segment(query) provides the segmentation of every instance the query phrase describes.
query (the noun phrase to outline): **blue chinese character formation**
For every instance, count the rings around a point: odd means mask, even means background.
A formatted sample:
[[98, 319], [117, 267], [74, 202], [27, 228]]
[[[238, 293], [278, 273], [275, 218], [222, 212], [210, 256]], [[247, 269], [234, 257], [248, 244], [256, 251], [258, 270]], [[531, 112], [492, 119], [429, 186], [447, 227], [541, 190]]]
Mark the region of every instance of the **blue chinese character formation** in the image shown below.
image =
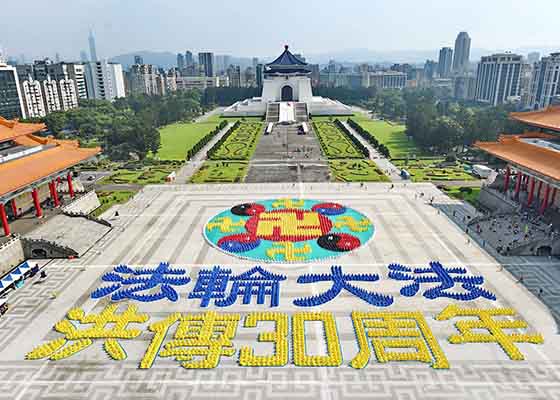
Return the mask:
[[372, 305], [380, 307], [387, 307], [393, 303], [393, 297], [388, 295], [384, 295], [368, 291], [349, 283], [350, 282], [374, 282], [379, 280], [378, 274], [343, 274], [341, 266], [331, 266], [331, 274], [307, 274], [299, 276], [297, 282], [301, 284], [331, 281], [333, 284], [330, 290], [316, 296], [296, 299], [292, 302], [297, 306], [308, 307], [324, 304], [332, 300], [344, 289], [361, 299]]
[[[200, 307], [207, 307], [213, 298], [216, 306], [221, 307], [225, 307], [233, 305], [239, 296], [243, 298], [243, 304], [250, 304], [252, 297], [257, 296], [257, 304], [263, 305], [267, 296], [270, 298], [270, 307], [277, 307], [279, 303], [280, 282], [287, 279], [285, 275], [271, 273], [258, 266], [238, 275], [231, 275], [231, 269], [223, 269], [216, 265], [212, 270], [200, 270], [197, 282], [193, 291], [189, 294], [189, 298], [201, 299]], [[230, 280], [232, 285], [229, 295], [225, 294]]]
[[112, 285], [98, 288], [91, 293], [91, 298], [96, 299], [111, 295], [111, 300], [116, 301], [127, 299], [135, 300], [143, 302], [153, 302], [166, 298], [171, 301], [176, 302], [179, 297], [173, 286], [182, 286], [189, 283], [190, 279], [186, 274], [186, 269], [171, 269], [168, 263], [161, 262], [158, 267], [150, 269], [143, 268], [139, 269], [133, 269], [125, 265], [120, 265], [114, 268], [113, 272], [106, 273], [102, 276], [102, 280], [106, 282], [115, 282]]
[[[421, 284], [428, 283], [439, 283], [438, 286], [428, 289], [423, 292], [423, 296], [429, 299], [434, 299], [444, 297], [462, 301], [470, 301], [482, 297], [491, 300], [496, 300], [495, 295], [488, 291], [479, 287], [485, 282], [483, 276], [476, 276], [468, 275], [466, 269], [461, 267], [445, 268], [440, 262], [429, 262], [429, 268], [411, 268], [398, 264], [389, 264], [389, 278], [401, 281], [411, 281], [411, 283], [401, 288], [400, 293], [404, 296], [411, 297], [417, 294], [420, 289]], [[449, 290], [454, 288], [456, 284], [461, 284], [465, 292], [456, 292]]]

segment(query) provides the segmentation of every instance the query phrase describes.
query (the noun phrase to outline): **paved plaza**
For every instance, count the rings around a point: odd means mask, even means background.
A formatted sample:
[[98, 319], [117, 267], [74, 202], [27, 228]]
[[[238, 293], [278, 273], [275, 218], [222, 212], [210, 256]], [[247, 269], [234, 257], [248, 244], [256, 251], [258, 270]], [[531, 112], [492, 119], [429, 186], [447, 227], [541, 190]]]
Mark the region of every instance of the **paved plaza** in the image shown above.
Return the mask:
[[[219, 399], [463, 399], [560, 399], [560, 342], [555, 318], [541, 300], [518, 282], [518, 272], [539, 263], [537, 271], [557, 280], [560, 263], [554, 259], [509, 258], [497, 260], [468, 237], [460, 227], [451, 221], [445, 211], [461, 204], [439, 192], [432, 184], [375, 184], [291, 183], [287, 184], [186, 185], [147, 186], [119, 211], [119, 217], [106, 213], [114, 228], [78, 260], [52, 260], [45, 268], [48, 278], [42, 283], [36, 277], [9, 297], [10, 311], [0, 319], [0, 399]], [[374, 225], [373, 238], [339, 257], [305, 263], [255, 262], [231, 255], [209, 244], [203, 234], [208, 220], [237, 205], [273, 199], [307, 199], [325, 203], [337, 203], [361, 213]], [[177, 312], [199, 316], [209, 311], [241, 318], [233, 342], [236, 354], [222, 355], [216, 369], [186, 369], [172, 357], [156, 356], [150, 369], [138, 369], [156, 335], [148, 326]], [[52, 327], [74, 308], [82, 308], [86, 315], [98, 314], [115, 302], [121, 311], [132, 304], [150, 320], [132, 324], [142, 332], [133, 339], [118, 339], [126, 354], [120, 362], [111, 358], [101, 339], [71, 356], [54, 362], [45, 358], [26, 360], [24, 356], [40, 345], [63, 337]], [[422, 338], [434, 337], [436, 343], [423, 361], [380, 361], [371, 343], [369, 361], [357, 368], [356, 356], [364, 350], [359, 344], [351, 313], [392, 313], [417, 312], [425, 322]], [[258, 266], [271, 273], [286, 276], [280, 283], [278, 307], [270, 307], [268, 297], [263, 304], [243, 304], [241, 299], [224, 308], [213, 301], [201, 308], [201, 298], [189, 298], [200, 272], [217, 266], [230, 269], [236, 276]], [[455, 323], [470, 318], [441, 314], [444, 309], [452, 310], [454, 306], [470, 310], [515, 309], [515, 319], [528, 322], [518, 333], [543, 337], [543, 343], [513, 343], [525, 359], [517, 362], [497, 343], [451, 343], [448, 338], [459, 333]], [[169, 262], [172, 268], [185, 268], [191, 283], [172, 286], [179, 299], [148, 302], [129, 299], [113, 302], [110, 296], [91, 297], [91, 293], [116, 281], [101, 281], [102, 275], [114, 272], [117, 265], [125, 264], [132, 268], [155, 268], [161, 262]], [[296, 366], [294, 360], [303, 348], [296, 349], [295, 321], [302, 312], [320, 312], [334, 316], [342, 360], [339, 366], [323, 367]], [[460, 299], [463, 293], [479, 294], [464, 301], [442, 296], [428, 297], [425, 292], [437, 284], [421, 283], [416, 293], [403, 294], [404, 277], [415, 268], [428, 268], [430, 261], [439, 261], [444, 268], [465, 267], [466, 275], [484, 278], [463, 290], [459, 284], [451, 291]], [[258, 338], [259, 333], [275, 330], [273, 321], [259, 321], [255, 329], [245, 318], [253, 312], [274, 312], [289, 316], [289, 351], [287, 365], [274, 367], [239, 366], [239, 349], [249, 346], [262, 356], [274, 353], [274, 345]], [[354, 282], [358, 288], [376, 293], [377, 306], [365, 301], [363, 291], [344, 291], [327, 301], [321, 295], [333, 286], [328, 282], [303, 283], [305, 274], [331, 274], [331, 265], [341, 266], [343, 274], [378, 275], [378, 280]], [[306, 321], [304, 352], [309, 355], [325, 355], [329, 350], [322, 323]], [[558, 301], [558, 292], [543, 278], [546, 295]], [[296, 299], [325, 302], [309, 307], [294, 305]], [[404, 351], [396, 341], [384, 350]], [[450, 369], [436, 367], [444, 358]], [[431, 197], [439, 207], [428, 204]], [[392, 303], [380, 305], [388, 297]], [[391, 270], [389, 264], [401, 264]]]

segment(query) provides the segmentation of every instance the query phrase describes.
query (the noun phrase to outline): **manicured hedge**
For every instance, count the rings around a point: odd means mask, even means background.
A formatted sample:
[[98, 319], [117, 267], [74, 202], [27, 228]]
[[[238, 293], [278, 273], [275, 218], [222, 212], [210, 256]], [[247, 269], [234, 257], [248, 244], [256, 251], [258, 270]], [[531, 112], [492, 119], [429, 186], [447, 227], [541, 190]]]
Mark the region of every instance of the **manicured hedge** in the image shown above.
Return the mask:
[[388, 148], [383, 144], [379, 143], [375, 136], [366, 130], [360, 125], [352, 119], [348, 119], [348, 124], [361, 136], [369, 143], [381, 153], [385, 158], [390, 158], [390, 152]]
[[226, 120], [222, 120], [218, 126], [206, 135], [197, 143], [193, 147], [187, 151], [186, 159], [189, 160], [195, 155], [207, 144], [222, 130], [227, 126], [228, 122]]

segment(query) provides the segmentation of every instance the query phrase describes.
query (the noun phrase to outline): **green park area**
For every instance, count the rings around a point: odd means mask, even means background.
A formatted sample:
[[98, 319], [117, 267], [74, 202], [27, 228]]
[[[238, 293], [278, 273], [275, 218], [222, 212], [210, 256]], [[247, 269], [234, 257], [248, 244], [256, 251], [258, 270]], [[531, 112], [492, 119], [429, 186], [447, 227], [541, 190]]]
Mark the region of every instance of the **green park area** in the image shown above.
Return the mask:
[[457, 161], [447, 162], [441, 158], [423, 158], [421, 159], [393, 159], [392, 162], [397, 168], [406, 170], [410, 175], [411, 182], [425, 182], [452, 181], [456, 180], [461, 181], [468, 181], [476, 179], [465, 170], [465, 165]]
[[232, 132], [228, 134], [209, 151], [209, 159], [214, 161], [221, 160], [236, 160], [240, 161], [249, 160], [255, 150], [259, 137], [263, 130], [263, 125], [261, 122], [247, 121], [241, 121], [238, 125]]
[[120, 169], [114, 172], [112, 175], [105, 178], [99, 182], [100, 185], [123, 184], [133, 184], [137, 185], [158, 184], [164, 183], [167, 176], [171, 173], [179, 168], [180, 163], [171, 163], [167, 164], [160, 164], [156, 166], [141, 167], [126, 169]]
[[356, 146], [337, 125], [332, 121], [325, 120], [321, 121], [314, 121], [313, 125], [322, 148], [323, 152], [328, 159], [360, 159], [364, 158], [364, 154]]
[[389, 178], [377, 167], [375, 163], [370, 160], [329, 160], [329, 166], [334, 177], [339, 182], [388, 182]]
[[408, 156], [412, 157], [416, 157], [422, 154], [422, 150], [417, 147], [412, 139], [409, 139], [405, 132], [405, 126], [403, 125], [394, 124], [384, 120], [373, 120], [362, 114], [357, 113], [354, 116], [350, 117], [366, 130], [372, 134], [378, 140], [380, 144], [384, 144], [390, 151], [391, 158], [404, 158]]
[[443, 188], [447, 195], [454, 198], [465, 201], [471, 204], [476, 207], [478, 206], [478, 201], [481, 189], [482, 188], [476, 187], [453, 187]]
[[161, 146], [156, 156], [162, 160], [185, 160], [188, 151], [206, 135], [217, 127], [220, 122], [220, 118], [213, 118], [204, 122], [192, 123], [175, 123], [164, 127], [160, 129], [161, 141]]
[[190, 181], [192, 183], [238, 183], [243, 182], [248, 170], [249, 164], [245, 161], [206, 161], [202, 166], [192, 177]]
[[90, 214], [95, 217], [98, 217], [113, 206], [118, 204], [122, 204], [127, 202], [132, 197], [137, 193], [133, 191], [100, 191], [96, 193], [102, 205], [95, 210]]

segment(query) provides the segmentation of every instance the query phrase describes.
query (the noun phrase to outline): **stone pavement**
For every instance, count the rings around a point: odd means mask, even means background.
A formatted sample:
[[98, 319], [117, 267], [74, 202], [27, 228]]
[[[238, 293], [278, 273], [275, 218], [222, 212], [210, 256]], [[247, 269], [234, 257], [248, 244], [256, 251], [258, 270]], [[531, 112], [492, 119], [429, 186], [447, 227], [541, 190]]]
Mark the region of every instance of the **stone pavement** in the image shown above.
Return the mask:
[[[538, 263], [542, 263], [542, 282], [553, 297], [560, 283], [550, 269], [559, 267], [559, 260], [513, 258], [504, 266], [474, 242], [440, 210], [429, 205], [427, 199], [434, 196], [437, 203], [450, 209], [457, 204], [430, 184], [396, 184], [392, 191], [389, 184], [331, 184], [327, 183], [261, 184], [228, 185], [172, 185], [147, 186], [120, 210], [120, 217], [111, 219], [114, 229], [80, 259], [52, 261], [46, 268], [48, 279], [42, 284], [28, 283], [8, 299], [12, 309], [0, 319], [0, 399], [195, 399], [338, 399], [459, 399], [554, 399], [560, 396], [560, 342], [552, 315], [543, 303], [516, 281], [517, 268], [525, 270]], [[326, 286], [298, 285], [295, 278], [304, 273], [326, 272], [333, 262], [355, 273], [378, 273], [382, 279], [375, 283], [374, 290], [395, 296], [395, 302], [390, 309], [377, 309], [346, 293], [328, 304], [308, 310], [332, 312], [336, 319], [343, 357], [343, 365], [335, 368], [277, 367], [238, 367], [235, 357], [223, 357], [218, 368], [207, 370], [186, 370], [172, 360], [159, 358], [151, 370], [137, 370], [138, 362], [152, 336], [146, 331], [136, 340], [122, 341], [129, 358], [120, 362], [110, 360], [98, 341], [75, 356], [61, 361], [25, 361], [22, 357], [36, 345], [61, 336], [51, 328], [72, 307], [82, 307], [87, 312], [100, 311], [109, 301], [90, 299], [89, 293], [100, 285], [99, 276], [120, 263], [152, 266], [163, 260], [186, 268], [194, 279], [199, 270], [217, 265], [226, 266], [237, 272], [246, 270], [256, 264], [223, 253], [208, 245], [202, 234], [206, 220], [238, 203], [279, 197], [305, 198], [339, 202], [360, 211], [372, 220], [376, 230], [372, 240], [359, 249], [336, 259], [304, 264], [285, 265], [270, 263], [263, 265], [266, 269], [287, 275], [277, 311], [292, 315], [303, 310], [292, 305], [293, 298], [315, 294]], [[400, 283], [387, 279], [387, 264], [394, 262], [425, 267], [430, 260], [438, 260], [447, 266], [465, 266], [472, 274], [485, 276], [484, 288], [497, 295], [496, 303], [481, 298], [461, 305], [469, 307], [512, 307], [528, 322], [530, 332], [538, 331], [546, 337], [543, 345], [517, 344], [527, 360], [511, 361], [496, 343], [455, 345], [446, 342], [455, 329], [452, 321], [438, 322], [432, 317], [450, 303], [444, 299], [429, 300], [419, 295], [410, 298], [398, 297]], [[360, 370], [351, 369], [348, 364], [358, 351], [354, 331], [349, 315], [351, 310], [384, 311], [421, 311], [452, 366], [449, 370], [434, 370], [426, 364], [415, 362], [378, 362], [373, 354], [368, 366]], [[135, 303], [155, 321], [174, 311], [198, 313], [203, 311], [194, 300], [187, 300], [185, 290], [181, 290], [179, 302]], [[244, 331], [235, 338], [236, 347], [248, 345], [267, 355], [272, 348], [257, 341], [255, 331]], [[308, 350], [314, 354], [321, 354], [324, 341], [321, 329], [306, 331]], [[236, 304], [222, 312], [270, 311], [262, 306]]]

